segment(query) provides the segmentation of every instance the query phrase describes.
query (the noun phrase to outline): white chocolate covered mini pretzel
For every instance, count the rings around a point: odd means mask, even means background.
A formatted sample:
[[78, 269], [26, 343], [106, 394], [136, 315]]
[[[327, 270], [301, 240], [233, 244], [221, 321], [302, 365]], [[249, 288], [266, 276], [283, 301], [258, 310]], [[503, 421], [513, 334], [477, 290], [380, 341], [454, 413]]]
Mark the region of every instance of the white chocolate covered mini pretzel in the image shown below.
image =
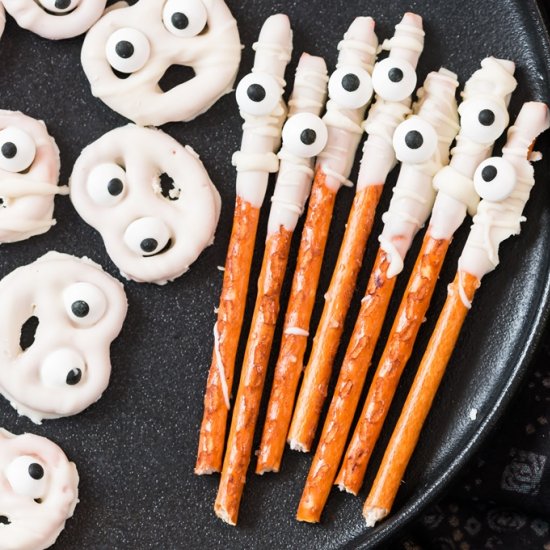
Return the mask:
[[[172, 121], [189, 121], [207, 110], [221, 97], [232, 90], [240, 62], [241, 46], [236, 22], [223, 0], [141, 0], [129, 7], [124, 3], [117, 4], [87, 33], [82, 50], [82, 65], [91, 84], [93, 96], [98, 97], [114, 110], [141, 125], [160, 125]], [[167, 91], [162, 90], [159, 83], [168, 69], [175, 65], [191, 67], [196, 76]]]
[[18, 112], [0, 110], [0, 243], [15, 242], [46, 232], [56, 222], [52, 219], [54, 207], [54, 198], [56, 194], [68, 194], [67, 186], [58, 187], [60, 163], [59, 151], [54, 140], [48, 133], [44, 123]]
[[109, 132], [83, 150], [75, 165], [70, 182], [71, 201], [82, 218], [101, 233], [110, 257], [125, 277], [136, 281], [164, 284], [185, 273], [203, 250], [212, 243], [220, 211], [220, 197], [198, 156], [189, 146], [185, 147], [160, 130], [128, 125]]
[[72, 517], [78, 500], [78, 489], [79, 477], [74, 463], [70, 462], [58, 446], [46, 438], [30, 434], [14, 435], [4, 429], [0, 429], [0, 550], [43, 550], [53, 545], [64, 527], [66, 520]]
[[0, 391], [20, 414], [29, 417], [33, 422], [77, 414], [99, 399], [108, 385], [111, 369], [109, 349], [111, 343], [120, 331], [126, 314], [127, 304], [123, 286], [90, 260], [50, 251], [31, 264], [18, 268], [0, 281], [0, 300], [2, 307], [0, 318]]
[[27, 29], [45, 38], [56, 40], [70, 38], [83, 34], [101, 17], [106, 5], [106, 0], [2, 0], [5, 7], [9, 14], [13, 16], [20, 27]]

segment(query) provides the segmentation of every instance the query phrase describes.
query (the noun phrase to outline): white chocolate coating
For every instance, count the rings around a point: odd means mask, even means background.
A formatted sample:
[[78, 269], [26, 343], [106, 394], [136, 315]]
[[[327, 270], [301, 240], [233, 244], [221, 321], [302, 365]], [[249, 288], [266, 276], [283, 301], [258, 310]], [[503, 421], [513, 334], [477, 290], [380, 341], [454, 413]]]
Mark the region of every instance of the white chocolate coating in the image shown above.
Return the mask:
[[65, 13], [55, 13], [47, 11], [37, 0], [2, 0], [6, 10], [16, 21], [20, 27], [27, 29], [45, 38], [56, 40], [71, 38], [85, 33], [101, 16], [105, 10], [106, 0], [79, 0], [72, 11]]
[[[495, 142], [481, 143], [470, 138], [468, 133], [462, 127], [456, 139], [456, 145], [451, 152], [452, 157], [449, 165], [438, 172], [434, 178], [434, 187], [438, 192], [432, 213], [429, 230], [432, 238], [449, 240], [464, 221], [467, 212], [473, 216], [477, 209], [479, 197], [474, 188], [473, 179], [474, 173], [478, 165], [490, 156]], [[510, 61], [488, 57], [481, 62], [481, 67], [468, 80], [462, 93], [463, 103], [458, 107], [461, 114], [467, 101], [492, 102], [506, 110], [512, 93], [518, 84], [513, 75], [516, 66]]]
[[[125, 277], [135, 281], [164, 284], [182, 275], [206, 247], [212, 245], [221, 207], [220, 197], [197, 154], [189, 147], [184, 147], [168, 135], [157, 129], [143, 128], [131, 124], [109, 132], [84, 149], [75, 164], [70, 181], [70, 195], [75, 208], [85, 221], [100, 232], [110, 257]], [[94, 168], [104, 163], [115, 164], [123, 168], [126, 174], [123, 191], [111, 205], [96, 202], [88, 189]], [[174, 181], [170, 197], [162, 196], [160, 176], [165, 173]], [[139, 250], [140, 242], [154, 238], [159, 242], [152, 255], [145, 249]], [[161, 241], [161, 236], [169, 235], [169, 240]], [[166, 249], [162, 246], [169, 241], [171, 245]]]
[[244, 119], [241, 149], [233, 155], [232, 161], [237, 171], [236, 194], [255, 207], [260, 208], [264, 200], [267, 189], [269, 174], [277, 172], [279, 168], [279, 161], [276, 154], [281, 142], [281, 133], [287, 110], [282, 96], [286, 83], [284, 79], [285, 69], [291, 58], [292, 48], [292, 33], [288, 16], [281, 14], [277, 14], [267, 18], [263, 25], [257, 42], [253, 47], [256, 52], [252, 74], [266, 74], [274, 78], [280, 85], [280, 99], [273, 111], [265, 116], [257, 116], [240, 110], [241, 117]]
[[[368, 133], [368, 137], [363, 147], [363, 152], [357, 185], [357, 191], [371, 185], [380, 185], [384, 183], [389, 173], [396, 164], [396, 159], [392, 141], [395, 129], [411, 111], [412, 95], [401, 101], [389, 101], [377, 95], [373, 104], [369, 110], [367, 118], [363, 124], [364, 130]], [[388, 58], [406, 61], [415, 69], [424, 46], [424, 32], [422, 26], [422, 18], [416, 14], [406, 13], [400, 23], [396, 25], [394, 35], [392, 39], [383, 43], [382, 48], [389, 48], [390, 52]]]
[[[0, 300], [3, 305], [0, 320], [0, 391], [20, 414], [29, 417], [34, 423], [40, 423], [43, 419], [56, 418], [77, 414], [99, 399], [108, 385], [111, 369], [109, 349], [111, 343], [120, 331], [126, 314], [127, 304], [124, 290], [121, 284], [102, 270], [100, 266], [85, 258], [81, 259], [55, 252], [49, 252], [31, 264], [18, 268], [0, 281]], [[63, 294], [74, 283], [88, 283], [104, 296], [107, 305], [104, 314], [92, 326], [77, 322], [68, 312]], [[78, 383], [55, 385], [48, 374], [43, 372], [44, 366], [50, 356], [59, 356], [60, 350], [70, 350], [72, 354], [80, 357], [85, 366]], [[23, 325], [34, 315], [39, 322], [32, 345], [23, 350], [20, 345], [20, 336]], [[67, 377], [74, 366], [57, 362], [58, 368], [63, 371], [58, 379]]]
[[550, 115], [546, 104], [535, 102], [529, 102], [524, 104], [516, 120], [515, 125], [509, 128], [507, 142], [503, 150], [502, 158], [509, 162], [515, 170], [516, 186], [510, 196], [500, 202], [481, 201], [473, 221], [469, 236], [459, 260], [459, 271], [467, 272], [480, 280], [498, 266], [499, 260], [498, 253], [500, 244], [509, 237], [520, 233], [524, 208], [534, 184], [534, 171], [530, 159], [529, 149], [536, 137], [550, 126]]
[[[315, 158], [306, 158], [295, 156], [284, 144], [278, 155], [280, 162], [280, 167], [274, 191], [268, 224], [268, 236], [280, 230], [281, 225], [289, 231], [294, 231], [299, 218], [304, 211], [305, 203], [309, 195], [314, 175], [313, 166]], [[310, 113], [319, 117], [324, 105], [328, 80], [326, 64], [322, 58], [303, 54], [297, 68], [293, 92], [289, 101], [289, 118], [300, 113]]]
[[[61, 449], [49, 439], [32, 434], [14, 435], [4, 429], [0, 429], [0, 516], [5, 516], [10, 524], [0, 524], [0, 550], [43, 550], [53, 545], [64, 527], [67, 519], [71, 518], [78, 502], [78, 492], [79, 476], [74, 463], [70, 462]], [[15, 481], [31, 484], [36, 483], [23, 468], [18, 468], [17, 463], [27, 456], [33, 463], [38, 464], [43, 468], [43, 478], [38, 482], [42, 486], [40, 502], [36, 502], [33, 498], [19, 493], [11, 484]]]
[[58, 187], [60, 164], [59, 151], [54, 139], [49, 135], [44, 123], [18, 112], [0, 110], [0, 131], [12, 127], [25, 132], [34, 142], [36, 149], [33, 162], [28, 170], [23, 173], [11, 172], [0, 168], [0, 197], [2, 201], [0, 208], [0, 243], [17, 242], [46, 232], [56, 223], [53, 219], [54, 201], [55, 194], [68, 194], [67, 186]]
[[384, 228], [379, 238], [381, 248], [389, 255], [391, 260], [387, 273], [388, 279], [402, 272], [404, 259], [418, 230], [424, 225], [430, 213], [435, 197], [435, 192], [432, 185], [433, 177], [438, 170], [449, 162], [449, 148], [458, 131], [458, 114], [455, 93], [458, 83], [456, 75], [443, 68], [438, 71], [429, 73], [422, 88], [418, 90], [419, 101], [413, 106], [414, 114], [431, 125], [436, 132], [439, 141], [434, 153], [426, 162], [415, 164], [402, 164], [398, 179], [388, 211], [383, 216]]
[[[357, 149], [363, 133], [362, 123], [368, 105], [355, 109], [348, 109], [339, 104], [333, 99], [329, 99], [326, 112], [323, 119], [328, 128], [328, 143], [324, 150], [318, 157], [317, 166], [322, 169], [326, 177], [326, 186], [336, 191], [343, 185], [352, 185], [348, 180], [354, 161]], [[337, 68], [343, 67], [352, 69], [357, 68], [365, 70], [371, 76], [377, 53], [378, 40], [374, 31], [375, 24], [373, 19], [369, 17], [359, 17], [354, 20], [338, 46], [339, 54]]]
[[5, 10], [3, 4], [0, 3], [0, 37], [1, 37], [4, 31], [6, 21]]
[[[236, 22], [227, 6], [223, 0], [202, 0], [207, 13], [207, 29], [197, 36], [189, 37], [177, 36], [169, 31], [163, 21], [163, 10], [166, 0], [139, 0], [135, 5], [116, 4], [116, 9], [110, 9], [88, 32], [84, 41], [81, 57], [84, 70], [91, 84], [92, 94], [106, 103], [109, 107], [138, 124], [159, 126], [171, 121], [189, 121], [206, 111], [225, 94], [231, 92], [237, 73], [241, 56], [241, 46]], [[115, 75], [106, 57], [106, 45], [112, 33], [121, 28], [130, 28], [140, 31], [148, 40], [151, 50], [146, 66], [123, 80]], [[194, 70], [195, 76], [164, 93], [158, 84], [167, 70], [174, 65], [188, 66]]]

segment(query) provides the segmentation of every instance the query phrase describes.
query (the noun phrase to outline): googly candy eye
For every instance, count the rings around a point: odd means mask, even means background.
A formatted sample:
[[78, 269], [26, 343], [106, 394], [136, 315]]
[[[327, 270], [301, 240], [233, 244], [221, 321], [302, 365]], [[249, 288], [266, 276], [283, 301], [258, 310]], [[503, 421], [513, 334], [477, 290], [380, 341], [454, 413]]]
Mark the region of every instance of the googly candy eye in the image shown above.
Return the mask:
[[56, 14], [65, 14], [73, 10], [77, 7], [81, 0], [39, 0], [40, 5], [46, 10], [51, 13]]
[[144, 217], [131, 223], [126, 230], [124, 236], [124, 241], [129, 248], [136, 253], [142, 256], [152, 256], [162, 251], [168, 244], [170, 240], [170, 233], [167, 226], [158, 218], [150, 217]]
[[35, 457], [24, 455], [16, 458], [10, 462], [4, 472], [5, 476], [15, 494], [32, 499], [38, 499], [44, 497], [46, 490], [46, 473], [43, 465]]
[[256, 116], [266, 116], [273, 112], [281, 99], [282, 91], [278, 83], [273, 77], [266, 73], [250, 73], [241, 80], [236, 90], [236, 99], [241, 111]]
[[328, 88], [330, 99], [336, 102], [345, 108], [354, 109], [360, 108], [368, 104], [372, 97], [373, 91], [371, 77], [368, 72], [359, 67], [340, 67], [330, 77]]
[[163, 21], [166, 28], [169, 32], [179, 37], [191, 37], [196, 36], [206, 27], [208, 15], [205, 7], [201, 0], [168, 0], [165, 5], [163, 11]]
[[507, 110], [497, 103], [489, 100], [481, 99], [470, 99], [465, 101], [460, 105], [459, 110], [461, 117], [461, 130], [464, 136], [477, 143], [485, 144], [489, 144], [495, 141], [504, 131], [508, 125], [509, 121], [509, 115]]
[[93, 325], [102, 318], [107, 308], [107, 302], [104, 293], [96, 286], [92, 284], [84, 282], [79, 282], [68, 287], [63, 293], [63, 301], [68, 315], [71, 320], [78, 325], [87, 326]]
[[285, 148], [298, 157], [309, 158], [315, 157], [325, 148], [328, 137], [328, 132], [325, 124], [319, 117], [309, 113], [301, 113], [291, 116], [284, 126], [282, 132], [282, 139]]
[[118, 203], [124, 195], [126, 184], [126, 174], [123, 168], [116, 164], [112, 163], [105, 163], [97, 166], [90, 172], [87, 183], [87, 190], [89, 195], [95, 203], [104, 206], [111, 206]]
[[379, 96], [388, 101], [401, 101], [407, 98], [414, 92], [417, 82], [417, 77], [416, 72], [412, 65], [405, 60], [389, 57], [375, 64], [372, 76], [372, 83], [374, 90]]
[[0, 132], [0, 169], [14, 173], [21, 172], [29, 168], [35, 159], [36, 153], [36, 145], [34, 139], [28, 134], [22, 130], [16, 127], [8, 127]]
[[119, 72], [127, 74], [136, 72], [143, 68], [149, 59], [150, 55], [150, 44], [146, 36], [141, 32], [135, 29], [129, 28], [121, 28], [111, 34], [106, 44], [105, 50], [107, 59], [112, 68]]
[[417, 116], [411, 116], [397, 127], [394, 133], [393, 140], [393, 144], [397, 159], [403, 163], [418, 164], [428, 161], [435, 154], [438, 144], [438, 137], [436, 131], [428, 122]]
[[85, 373], [86, 367], [85, 363], [81, 355], [72, 349], [64, 348], [55, 351], [46, 356], [41, 365], [40, 370], [40, 377], [44, 386], [52, 388], [61, 388], [67, 386], [75, 386], [80, 383]]
[[509, 197], [515, 188], [517, 180], [515, 169], [509, 162], [500, 157], [494, 157], [486, 160], [479, 165], [474, 175], [474, 187], [476, 191], [481, 198], [491, 202], [499, 202]]

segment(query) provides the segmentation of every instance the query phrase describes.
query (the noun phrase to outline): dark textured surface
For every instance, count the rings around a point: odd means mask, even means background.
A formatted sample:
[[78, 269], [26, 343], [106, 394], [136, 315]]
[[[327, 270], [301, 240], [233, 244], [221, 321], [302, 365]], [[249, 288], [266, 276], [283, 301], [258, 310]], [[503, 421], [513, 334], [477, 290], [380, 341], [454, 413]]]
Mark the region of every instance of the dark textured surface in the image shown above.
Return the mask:
[[[536, 168], [539, 183], [528, 206], [524, 233], [503, 246], [500, 270], [487, 277], [469, 317], [395, 507], [395, 516], [377, 529], [367, 532], [360, 517], [361, 500], [334, 492], [319, 527], [296, 523], [293, 517], [311, 457], [287, 452], [281, 474], [260, 478], [250, 473], [237, 529], [228, 527], [215, 518], [212, 509], [218, 477], [196, 477], [192, 474], [202, 409], [202, 395], [211, 353], [213, 323], [222, 277], [216, 266], [223, 265], [230, 230], [234, 197], [234, 172], [230, 164], [230, 153], [239, 147], [240, 122], [233, 97], [227, 96], [194, 123], [169, 125], [164, 129], [184, 143], [190, 143], [201, 155], [223, 198], [223, 209], [216, 241], [184, 277], [164, 288], [132, 283], [125, 285], [131, 308], [122, 335], [112, 346], [113, 372], [110, 387], [96, 405], [77, 417], [48, 422], [39, 427], [17, 416], [4, 399], [0, 401], [1, 424], [13, 432], [31, 431], [54, 439], [78, 465], [81, 478], [81, 502], [55, 547], [59, 549], [178, 548], [332, 548], [356, 545], [360, 535], [369, 546], [390, 536], [448, 481], [489, 427], [517, 383], [537, 335], [548, 296], [550, 214], [547, 178], [550, 149], [548, 136], [538, 146], [548, 155]], [[432, 1], [350, 2], [279, 2], [229, 0], [245, 45], [241, 76], [251, 68], [252, 44], [265, 17], [282, 10], [290, 15], [295, 33], [295, 49], [290, 75], [302, 50], [325, 56], [332, 71], [338, 40], [355, 15], [373, 15], [380, 40], [389, 36], [404, 11], [415, 10], [426, 19], [426, 51], [420, 62], [420, 77], [442, 65], [458, 73], [462, 84], [486, 54], [507, 57], [517, 62], [519, 86], [510, 107], [514, 116], [525, 99], [548, 100], [548, 77], [543, 29], [534, 23], [531, 0], [466, 0], [454, 3]], [[81, 148], [125, 121], [92, 97], [78, 61], [81, 38], [54, 44], [19, 29], [10, 18], [0, 46], [0, 89], [2, 109], [18, 109], [45, 120], [62, 151], [62, 179], [65, 183]], [[0, 276], [52, 249], [91, 257], [116, 274], [98, 235], [78, 218], [66, 197], [56, 199], [57, 226], [44, 236], [0, 248]], [[462, 228], [450, 253], [435, 299], [388, 421], [394, 421], [444, 297], [446, 283], [451, 280], [466, 230]], [[353, 192], [345, 188], [339, 197], [319, 296], [327, 288]], [[381, 214], [391, 196], [386, 189], [352, 309], [356, 312], [375, 252]], [[395, 311], [411, 262], [398, 285], [390, 313]], [[262, 246], [258, 246], [253, 273], [258, 275]], [[477, 421], [468, 420], [471, 407], [479, 409]], [[381, 456], [378, 450], [370, 469], [371, 477]], [[318, 320], [323, 302], [318, 301], [314, 321]], [[258, 243], [265, 234], [265, 211]]]

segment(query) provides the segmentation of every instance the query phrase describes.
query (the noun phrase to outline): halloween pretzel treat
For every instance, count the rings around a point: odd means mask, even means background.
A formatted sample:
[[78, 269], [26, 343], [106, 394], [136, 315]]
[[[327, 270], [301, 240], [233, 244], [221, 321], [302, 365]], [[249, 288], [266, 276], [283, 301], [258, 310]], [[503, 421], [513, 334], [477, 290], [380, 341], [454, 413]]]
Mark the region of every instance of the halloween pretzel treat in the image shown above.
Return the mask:
[[235, 359], [242, 325], [260, 210], [266, 194], [269, 175], [279, 170], [279, 159], [276, 154], [281, 142], [281, 133], [287, 110], [282, 97], [285, 85], [284, 74], [292, 53], [292, 34], [289, 18], [281, 13], [268, 18], [263, 25], [257, 42], [254, 46], [256, 53], [252, 72], [243, 78], [238, 86], [236, 94], [241, 115], [244, 119], [241, 149], [232, 156], [237, 171], [236, 198], [233, 226], [226, 259], [222, 289], [214, 332], [214, 346], [204, 401], [204, 408], [195, 473], [206, 474], [221, 470]]
[[[435, 191], [432, 184], [434, 175], [449, 162], [449, 148], [459, 129], [455, 93], [458, 83], [456, 75], [444, 69], [428, 74], [423, 88], [418, 91], [419, 102], [413, 108], [414, 114], [397, 127], [393, 139], [396, 155], [402, 164], [388, 212], [383, 215], [384, 227], [379, 238], [380, 246], [341, 369], [335, 393], [336, 399], [349, 391], [353, 394], [354, 401], [358, 400], [395, 284], [397, 275], [402, 271], [405, 257], [417, 232], [427, 220], [435, 200]], [[382, 372], [371, 385], [363, 413], [347, 451], [337, 481], [339, 486], [355, 494], [360, 486], [366, 466], [363, 459], [365, 446], [371, 443], [370, 430], [379, 432], [379, 409], [391, 391], [385, 384], [386, 373]], [[352, 419], [356, 410], [351, 406], [347, 411]], [[334, 423], [325, 424], [327, 432], [334, 429]], [[364, 432], [369, 430], [369, 438]]]
[[109, 132], [84, 149], [75, 164], [70, 181], [70, 195], [74, 206], [84, 220], [101, 233], [108, 253], [124, 277], [139, 282], [148, 282], [162, 285], [182, 275], [206, 247], [212, 245], [221, 207], [220, 197], [197, 154], [189, 146], [185, 147], [160, 130], [128, 125]]
[[55, 40], [71, 38], [85, 33], [101, 16], [105, 10], [106, 0], [2, 0], [6, 10], [16, 21], [20, 27], [27, 29], [45, 38]]
[[279, 300], [289, 254], [292, 236], [310, 191], [313, 178], [314, 157], [322, 151], [327, 141], [327, 129], [319, 116], [324, 105], [328, 80], [326, 65], [323, 59], [303, 54], [297, 68], [293, 92], [289, 101], [289, 115], [282, 132], [283, 146], [279, 153], [280, 167], [273, 197], [268, 226], [268, 230], [253, 319], [249, 334], [231, 426], [215, 509], [218, 516], [228, 523], [235, 524], [252, 449], [253, 440], [279, 308]]
[[44, 123], [18, 112], [0, 110], [0, 243], [7, 243], [19, 241], [47, 232], [55, 223], [53, 219], [54, 199], [56, 194], [68, 194], [68, 187], [58, 185], [60, 165], [59, 151], [54, 139], [49, 135]]
[[42, 550], [48, 548], [54, 544], [64, 527], [67, 519], [71, 518], [78, 502], [78, 491], [79, 477], [74, 463], [70, 462], [58, 446], [46, 438], [31, 434], [13, 435], [4, 429], [0, 430], [0, 550]]
[[111, 368], [109, 348], [121, 329], [127, 310], [127, 300], [122, 285], [90, 260], [50, 251], [31, 264], [16, 269], [0, 281], [0, 300], [2, 304], [0, 319], [0, 392], [20, 414], [28, 417], [34, 422], [77, 414], [98, 400], [108, 385]]
[[482, 198], [477, 210], [469, 236], [458, 263], [458, 270], [455, 278], [448, 288], [448, 296], [424, 355], [364, 507], [363, 512], [368, 525], [372, 526], [387, 515], [390, 511], [405, 471], [458, 338], [462, 326], [483, 277], [497, 267], [499, 262], [498, 252], [500, 244], [506, 239], [520, 233], [520, 225], [525, 219], [522, 214], [534, 183], [534, 170], [529, 160], [538, 158], [531, 153], [535, 138], [550, 126], [549, 108], [543, 103], [531, 102], [524, 105], [513, 126], [508, 130], [508, 139], [501, 157], [490, 158], [481, 163], [474, 176], [475, 189]]
[[322, 398], [315, 399], [316, 387], [328, 383], [357, 278], [362, 262], [367, 240], [371, 230], [377, 205], [387, 176], [396, 163], [392, 140], [395, 129], [411, 111], [412, 96], [417, 81], [415, 69], [423, 48], [424, 36], [421, 17], [408, 12], [396, 27], [395, 36], [383, 45], [391, 49], [389, 57], [377, 62], [373, 71], [373, 84], [377, 93], [376, 99], [363, 126], [370, 134], [365, 144], [357, 190], [349, 216], [344, 237], [329, 288], [325, 295], [325, 305], [316, 333], [296, 405], [290, 429], [289, 437], [298, 449], [310, 451], [321, 410]]
[[[236, 22], [223, 0], [140, 0], [130, 7], [124, 2], [117, 4], [92, 27], [85, 37], [81, 56], [83, 68], [91, 84], [92, 94], [106, 103], [109, 107], [138, 124], [159, 126], [171, 121], [189, 121], [206, 111], [224, 95], [232, 90], [241, 58], [241, 46]], [[171, 66], [189, 66], [195, 73], [192, 78], [168, 90], [162, 90], [161, 80]]]
[[349, 184], [348, 179], [363, 131], [361, 126], [367, 106], [372, 98], [371, 74], [375, 60], [378, 41], [374, 31], [375, 22], [369, 17], [358, 17], [352, 23], [338, 47], [339, 53], [337, 68], [329, 80], [329, 99], [323, 120], [328, 130], [328, 140], [326, 146], [317, 159], [315, 176], [310, 198], [284, 323], [282, 342], [280, 347], [262, 440], [258, 472], [278, 471], [284, 448], [306, 347], [309, 328], [327, 238], [337, 193], [342, 185]]

